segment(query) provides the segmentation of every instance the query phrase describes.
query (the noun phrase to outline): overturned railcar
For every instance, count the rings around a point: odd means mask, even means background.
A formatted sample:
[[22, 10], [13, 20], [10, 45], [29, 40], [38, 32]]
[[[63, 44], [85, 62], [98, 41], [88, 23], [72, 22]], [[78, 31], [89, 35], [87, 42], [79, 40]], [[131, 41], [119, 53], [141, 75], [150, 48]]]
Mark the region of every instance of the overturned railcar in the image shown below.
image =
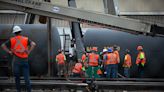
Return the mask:
[[[37, 76], [46, 75], [48, 71], [48, 45], [47, 25], [37, 24], [22, 24], [20, 25], [23, 30], [22, 34], [25, 36], [30, 37], [28, 38], [36, 42], [36, 47], [31, 53], [29, 57], [29, 61], [31, 73], [31, 76]], [[0, 47], [0, 76], [11, 76], [12, 74], [12, 56], [11, 56], [4, 51]], [[52, 48], [51, 59], [55, 60], [55, 56], [56, 56], [58, 49], [62, 48], [61, 47], [61, 44], [59, 34], [57, 28], [53, 26], [52, 29]], [[13, 25], [7, 24], [1, 24], [0, 27], [0, 45], [12, 36], [13, 36], [12, 31], [12, 29]], [[56, 74], [57, 70], [55, 66], [54, 67], [54, 74]]]
[[133, 64], [131, 70], [131, 77], [137, 77], [137, 67], [135, 63], [135, 62], [137, 55], [137, 51], [136, 49], [138, 45], [142, 45], [146, 54], [147, 59], [147, 63], [145, 67], [145, 70], [144, 77], [149, 78], [164, 78], [164, 74], [162, 70], [164, 70], [164, 47], [163, 49], [164, 42], [164, 38], [160, 37], [155, 37], [140, 35], [136, 35], [123, 32], [108, 30], [110, 29], [91, 29], [87, 30], [84, 36], [84, 41], [85, 47], [96, 46], [98, 47], [99, 52], [102, 51], [103, 47], [109, 46], [116, 45], [120, 46], [121, 48], [120, 54], [121, 62], [119, 65], [119, 73], [123, 74], [123, 70], [122, 65], [124, 58], [125, 50], [128, 49], [132, 52], [129, 53], [132, 55], [132, 60]]

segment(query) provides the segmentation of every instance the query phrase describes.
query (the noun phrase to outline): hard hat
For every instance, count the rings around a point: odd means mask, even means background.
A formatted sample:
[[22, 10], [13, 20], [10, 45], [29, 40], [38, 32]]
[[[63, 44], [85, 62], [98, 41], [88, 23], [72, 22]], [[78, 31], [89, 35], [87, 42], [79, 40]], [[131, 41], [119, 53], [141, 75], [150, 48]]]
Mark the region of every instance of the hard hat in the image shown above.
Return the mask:
[[103, 50], [103, 53], [108, 52], [108, 51], [105, 47]]
[[61, 53], [63, 51], [60, 49], [58, 49], [58, 53]]
[[93, 47], [92, 50], [94, 51], [98, 51], [97, 48], [98, 47]]
[[143, 47], [142, 46], [138, 46], [137, 49], [138, 50], [143, 50]]
[[118, 49], [116, 48], [119, 46], [115, 45], [113, 47], [114, 49]]
[[126, 49], [126, 52], [129, 53], [131, 51], [128, 49]]
[[13, 33], [15, 33], [23, 30], [19, 27], [21, 26], [14, 26], [13, 29]]
[[108, 48], [108, 52], [111, 52], [109, 53], [113, 52], [113, 49], [112, 48]]

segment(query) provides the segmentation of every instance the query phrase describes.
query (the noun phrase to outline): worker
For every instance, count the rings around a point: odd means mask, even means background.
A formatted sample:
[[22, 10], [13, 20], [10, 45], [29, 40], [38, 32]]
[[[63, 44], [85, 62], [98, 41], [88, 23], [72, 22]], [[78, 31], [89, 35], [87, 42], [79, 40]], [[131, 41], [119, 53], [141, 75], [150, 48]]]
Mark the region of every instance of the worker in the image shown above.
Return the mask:
[[117, 72], [116, 68], [118, 67], [116, 67], [117, 61], [117, 57], [115, 53], [114, 53], [112, 48], [108, 48], [108, 54], [106, 56], [106, 63], [107, 71], [106, 69], [107, 73], [107, 77], [110, 78], [117, 78]]
[[108, 52], [107, 48], [104, 48], [102, 52], [102, 67], [103, 77], [105, 77], [107, 73], [106, 69], [107, 71], [106, 62], [107, 61], [106, 56], [108, 53]]
[[139, 77], [143, 77], [145, 64], [146, 62], [146, 58], [145, 54], [143, 50], [143, 47], [141, 46], [139, 46], [137, 47], [138, 53], [136, 60], [136, 65], [137, 63], [138, 69]]
[[21, 27], [19, 26], [14, 26], [13, 29], [12, 33], [16, 35], [13, 37], [12, 37], [0, 46], [6, 51], [6, 52], [13, 56], [13, 69], [15, 80], [15, 81], [17, 92], [21, 92], [20, 80], [21, 70], [22, 70], [26, 86], [27, 90], [27, 92], [31, 92], [31, 86], [29, 77], [30, 75], [29, 70], [28, 57], [29, 55], [36, 45], [36, 43], [35, 42], [30, 40], [29, 38], [22, 35], [21, 34], [22, 30], [23, 31]]
[[62, 50], [59, 49], [58, 51], [58, 55], [56, 57], [57, 66], [58, 70], [58, 75], [57, 73], [58, 77], [63, 77], [61, 76], [65, 75], [66, 71], [66, 59], [65, 55], [64, 55]]
[[83, 67], [81, 68], [85, 71], [87, 67], [88, 69], [88, 62], [87, 64], [88, 58], [88, 53], [86, 53], [85, 50], [81, 58]]
[[[116, 53], [117, 59], [117, 63], [115, 64], [116, 66], [116, 71], [118, 74], [118, 65], [120, 62], [120, 54], [119, 56], [120, 47], [116, 45], [114, 45], [113, 48], [115, 55]], [[118, 77], [116, 74], [116, 79]]]
[[81, 77], [83, 75], [81, 74], [85, 74], [82, 72], [86, 70], [84, 69], [82, 63], [80, 59], [78, 59], [78, 61], [75, 65], [72, 71], [73, 73], [73, 77]]
[[105, 57], [108, 53], [108, 49], [104, 48], [103, 51], [102, 55], [103, 59], [102, 61], [104, 65], [106, 65], [106, 61]]
[[88, 57], [86, 52], [84, 50], [84, 52], [81, 58], [82, 62], [84, 65], [85, 67], [87, 65], [87, 61]]
[[126, 52], [123, 65], [124, 71], [124, 76], [128, 78], [130, 77], [130, 68], [132, 64], [131, 57], [129, 49], [126, 49]]
[[100, 55], [96, 54], [97, 50], [97, 47], [93, 47], [91, 51], [88, 55], [88, 66], [89, 64], [87, 71], [86, 71], [88, 76], [90, 77], [88, 78], [99, 78], [99, 74], [98, 76], [97, 71], [99, 68], [98, 69], [99, 61], [99, 56]]
[[81, 58], [82, 62], [86, 62], [87, 59], [86, 52], [84, 52]]

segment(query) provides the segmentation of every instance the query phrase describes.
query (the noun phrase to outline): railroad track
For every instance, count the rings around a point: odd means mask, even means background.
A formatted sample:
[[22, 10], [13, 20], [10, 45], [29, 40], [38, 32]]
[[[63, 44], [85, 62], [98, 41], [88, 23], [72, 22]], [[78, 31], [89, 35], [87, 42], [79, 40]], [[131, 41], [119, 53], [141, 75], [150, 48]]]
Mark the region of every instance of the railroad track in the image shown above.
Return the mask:
[[[59, 89], [66, 90], [76, 90], [75, 92], [81, 91], [82, 92], [94, 92], [94, 90], [98, 90], [101, 92], [101, 90], [136, 90], [159, 90], [164, 91], [164, 79], [152, 79], [148, 78], [144, 79], [133, 78], [125, 79], [121, 78], [115, 79], [104, 79], [106, 78], [97, 79], [91, 80], [93, 79], [88, 78], [84, 81], [84, 79], [80, 78], [68, 78], [67, 80], [64, 78], [45, 78], [39, 79], [34, 77], [32, 78], [31, 79], [31, 84], [33, 89], [50, 90], [56, 89], [61, 90]], [[15, 85], [14, 80], [4, 79], [5, 78], [0, 78], [0, 88], [1, 90], [8, 89], [15, 89]], [[22, 87], [23, 89], [25, 85], [23, 80], [21, 81], [22, 85]], [[82, 83], [82, 81], [85, 82], [86, 83]], [[73, 91], [68, 91], [71, 92]]]

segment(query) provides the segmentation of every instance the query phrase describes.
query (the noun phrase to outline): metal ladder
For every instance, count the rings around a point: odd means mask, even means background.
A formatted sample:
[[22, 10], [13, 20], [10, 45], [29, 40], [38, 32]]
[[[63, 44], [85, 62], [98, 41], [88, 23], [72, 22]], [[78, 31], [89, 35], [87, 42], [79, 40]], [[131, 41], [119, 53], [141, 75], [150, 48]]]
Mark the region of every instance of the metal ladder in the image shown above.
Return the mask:
[[64, 37], [65, 38], [64, 41], [64, 50], [65, 54], [69, 54], [69, 50], [71, 42], [70, 35], [69, 34], [65, 34]]

